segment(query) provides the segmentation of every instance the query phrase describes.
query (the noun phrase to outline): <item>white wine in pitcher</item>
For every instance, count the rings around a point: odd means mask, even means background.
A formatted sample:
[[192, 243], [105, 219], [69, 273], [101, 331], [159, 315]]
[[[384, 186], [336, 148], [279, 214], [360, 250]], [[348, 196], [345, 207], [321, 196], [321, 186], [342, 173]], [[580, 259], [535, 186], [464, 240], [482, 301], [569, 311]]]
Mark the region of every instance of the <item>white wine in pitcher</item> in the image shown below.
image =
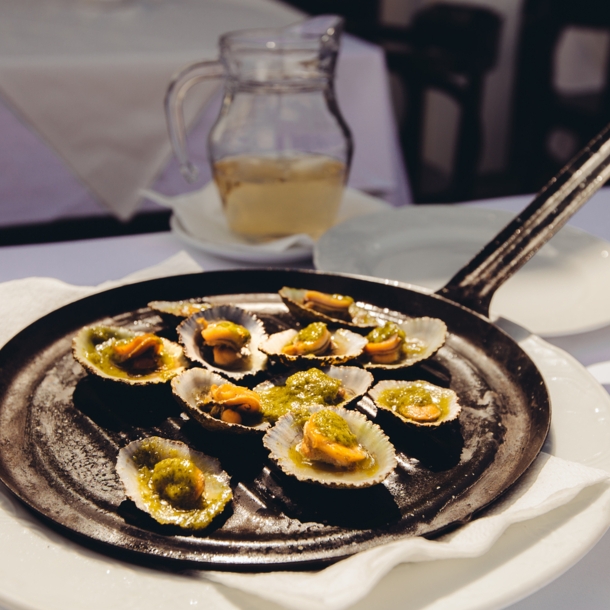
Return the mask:
[[224, 158], [213, 163], [213, 174], [220, 193], [229, 226], [235, 232], [245, 236], [260, 238], [269, 238], [301, 233], [317, 238], [334, 223], [341, 200], [347, 169], [345, 163], [325, 155], [301, 154], [289, 157], [269, 157], [242, 155]]

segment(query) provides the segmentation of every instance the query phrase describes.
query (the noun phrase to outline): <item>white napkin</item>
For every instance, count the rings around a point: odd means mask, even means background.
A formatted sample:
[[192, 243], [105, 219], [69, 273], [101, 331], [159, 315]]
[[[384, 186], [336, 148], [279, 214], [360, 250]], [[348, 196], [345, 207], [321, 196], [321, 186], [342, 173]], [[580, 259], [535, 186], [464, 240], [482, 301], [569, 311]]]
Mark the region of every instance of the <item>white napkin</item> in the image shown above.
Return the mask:
[[[606, 472], [541, 453], [533, 465], [512, 490], [477, 519], [451, 533], [433, 541], [420, 538], [409, 538], [363, 552], [318, 572], [283, 572], [248, 574], [209, 571], [199, 573], [202, 578], [247, 592], [295, 610], [343, 609], [363, 598], [391, 568], [402, 562], [432, 561], [439, 559], [478, 557], [488, 551], [504, 531], [512, 524], [534, 518], [569, 502], [585, 488], [598, 485], [603, 493], [605, 513], [610, 515], [610, 475]], [[199, 267], [186, 253], [181, 253], [164, 262], [115, 282], [108, 282], [96, 287], [78, 287], [48, 278], [29, 278], [0, 284], [0, 346], [20, 330], [39, 317], [60, 306], [101, 290], [145, 279], [199, 271]]]
[[246, 574], [215, 572], [205, 573], [208, 579], [254, 594], [295, 610], [339, 610], [348, 607], [364, 597], [386, 573], [399, 563], [477, 557], [487, 552], [510, 525], [539, 516], [572, 500], [582, 490], [595, 484], [606, 488], [606, 510], [610, 515], [610, 476], [607, 472], [564, 460], [542, 453], [515, 487], [490, 509], [485, 516], [475, 520], [452, 533], [433, 541], [422, 538], [409, 538], [360, 553], [318, 572], [280, 572], [257, 574]]
[[[261, 252], [281, 252], [296, 248], [313, 248], [315, 241], [307, 234], [298, 234], [276, 239], [266, 240], [243, 237], [231, 231], [223, 212], [221, 199], [216, 184], [211, 180], [203, 189], [177, 196], [167, 196], [151, 190], [141, 189], [140, 194], [144, 197], [173, 210], [174, 216], [185, 233], [201, 242], [243, 249], [254, 249]], [[337, 224], [353, 217], [388, 209], [388, 205], [381, 200], [351, 188], [346, 188], [335, 222]]]

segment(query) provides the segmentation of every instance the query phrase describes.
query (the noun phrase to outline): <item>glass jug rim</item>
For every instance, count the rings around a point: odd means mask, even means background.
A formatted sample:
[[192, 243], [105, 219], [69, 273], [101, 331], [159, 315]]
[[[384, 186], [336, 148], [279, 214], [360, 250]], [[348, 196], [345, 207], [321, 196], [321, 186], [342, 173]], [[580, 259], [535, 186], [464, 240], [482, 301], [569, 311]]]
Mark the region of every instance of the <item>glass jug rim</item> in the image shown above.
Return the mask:
[[318, 49], [338, 47], [338, 41], [343, 30], [344, 19], [338, 15], [322, 15], [300, 21], [280, 28], [255, 28], [228, 32], [220, 37], [219, 44], [221, 53], [262, 52], [276, 53], [283, 52], [313, 51]]

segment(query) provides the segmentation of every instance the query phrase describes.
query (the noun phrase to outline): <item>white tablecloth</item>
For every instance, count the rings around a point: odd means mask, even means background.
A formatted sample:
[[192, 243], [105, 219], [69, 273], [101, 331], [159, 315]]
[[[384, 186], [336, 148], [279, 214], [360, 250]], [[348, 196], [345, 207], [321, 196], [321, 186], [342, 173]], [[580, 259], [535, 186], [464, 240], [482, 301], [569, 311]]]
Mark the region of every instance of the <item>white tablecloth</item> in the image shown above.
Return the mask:
[[[139, 205], [139, 189], [151, 187], [171, 196], [198, 187], [211, 178], [206, 159], [206, 136], [219, 110], [218, 84], [211, 83], [195, 88], [187, 100], [187, 117], [193, 122], [198, 110], [210, 103], [194, 128], [189, 143], [193, 158], [202, 169], [200, 182], [189, 187], [171, 161], [163, 107], [164, 93], [173, 73], [193, 61], [217, 58], [217, 40], [225, 31], [257, 27], [279, 27], [302, 19], [302, 14], [274, 0], [138, 0], [119, 2], [96, 0], [6, 0], [0, 4], [0, 142], [0, 162], [4, 170], [0, 179], [0, 227], [78, 216], [101, 215], [109, 209], [120, 218], [128, 218]], [[407, 203], [410, 198], [397, 139], [383, 54], [379, 47], [345, 36], [337, 68], [336, 85], [339, 104], [354, 133], [355, 149], [350, 186], [380, 194], [396, 204]], [[145, 209], [156, 209], [149, 202]]]

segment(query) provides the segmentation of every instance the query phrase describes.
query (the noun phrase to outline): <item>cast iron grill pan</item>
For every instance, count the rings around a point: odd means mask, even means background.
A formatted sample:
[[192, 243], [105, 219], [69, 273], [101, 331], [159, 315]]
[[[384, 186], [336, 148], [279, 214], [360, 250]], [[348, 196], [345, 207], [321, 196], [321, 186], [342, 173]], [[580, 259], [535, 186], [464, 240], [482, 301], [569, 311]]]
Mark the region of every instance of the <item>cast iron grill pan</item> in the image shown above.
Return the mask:
[[[0, 352], [0, 478], [15, 495], [52, 526], [94, 548], [137, 561], [161, 561], [164, 565], [237, 570], [299, 569], [319, 567], [368, 548], [408, 536], [433, 536], [469, 520], [515, 483], [539, 453], [550, 425], [550, 404], [541, 374], [519, 346], [486, 318], [493, 292], [544, 244], [610, 175], [608, 127], [540, 193], [539, 197], [436, 295], [425, 295], [390, 283], [338, 275], [286, 270], [231, 271], [179, 276], [126, 286], [92, 296], [56, 310], [19, 333]], [[398, 450], [399, 466], [383, 484], [364, 490], [330, 490], [296, 482], [272, 469], [259, 442], [206, 433], [183, 415], [167, 388], [125, 388], [87, 376], [70, 354], [71, 339], [81, 326], [101, 322], [148, 328], [170, 335], [172, 330], [144, 306], [148, 301], [208, 296], [258, 311], [270, 332], [286, 327], [288, 317], [276, 294], [283, 285], [347, 294], [380, 308], [412, 316], [426, 315], [443, 319], [449, 330], [447, 342], [432, 359], [404, 372], [405, 378], [423, 378], [455, 389], [464, 408], [459, 421], [438, 431], [412, 434], [386, 420], [365, 400], [358, 406], [385, 429]], [[114, 469], [118, 449], [132, 440], [154, 434], [186, 441], [190, 446], [217, 457], [231, 475], [235, 498], [232, 506], [202, 534], [190, 535], [156, 523], [126, 499]]]
[[[0, 354], [3, 399], [0, 405], [0, 477], [17, 496], [42, 516], [84, 541], [137, 555], [174, 560], [204, 567], [240, 569], [297, 568], [322, 565], [375, 545], [413, 535], [430, 535], [468, 519], [512, 484], [534, 459], [548, 431], [549, 407], [542, 378], [527, 357], [504, 333], [486, 320], [443, 299], [435, 299], [391, 285], [338, 276], [295, 271], [263, 270], [208, 273], [156, 280], [100, 293], [49, 314], [15, 337]], [[83, 325], [103, 321], [150, 328], [168, 335], [172, 330], [144, 306], [149, 300], [218, 295], [217, 300], [231, 302], [258, 311], [271, 333], [284, 327], [290, 319], [276, 293], [284, 285], [309, 286], [323, 291], [336, 290], [412, 316], [429, 315], [446, 320], [451, 330], [447, 343], [429, 363], [405, 374], [407, 378], [423, 378], [454, 388], [465, 407], [459, 423], [436, 433], [409, 434], [380, 415], [376, 417], [399, 450], [399, 467], [383, 485], [360, 491], [329, 490], [294, 481], [271, 468], [261, 441], [208, 433], [186, 418], [167, 387], [127, 388], [86, 375], [70, 353], [72, 335]], [[118, 449], [134, 439], [154, 434], [185, 441], [192, 447], [219, 458], [232, 479], [235, 498], [232, 509], [202, 535], [191, 536], [155, 522], [126, 500], [114, 468]], [[365, 400], [360, 408], [375, 418], [374, 408]], [[532, 386], [526, 393], [522, 388], [524, 379]], [[237, 286], [242, 294], [230, 295]]]

